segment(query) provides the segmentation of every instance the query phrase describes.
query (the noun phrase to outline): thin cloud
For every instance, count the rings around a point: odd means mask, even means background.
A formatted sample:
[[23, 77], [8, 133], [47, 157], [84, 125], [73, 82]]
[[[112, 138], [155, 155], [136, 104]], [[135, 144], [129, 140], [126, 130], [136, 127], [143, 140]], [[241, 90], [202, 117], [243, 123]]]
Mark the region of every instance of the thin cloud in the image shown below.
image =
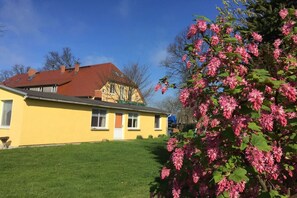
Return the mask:
[[130, 15], [131, 9], [131, 1], [129, 0], [121, 0], [116, 8], [116, 10], [118, 13], [119, 14], [123, 17], [126, 17]]
[[85, 65], [90, 65], [104, 63], [110, 62], [114, 63], [114, 59], [110, 57], [104, 56], [89, 55], [82, 59], [82, 64]]
[[166, 48], [160, 48], [158, 49], [152, 53], [151, 59], [150, 57], [152, 63], [155, 65], [160, 65], [161, 61], [165, 60], [166, 56], [167, 56], [167, 52]]
[[0, 6], [0, 20], [2, 24], [3, 25], [4, 25], [6, 30], [11, 31], [18, 35], [29, 34], [40, 35], [40, 30], [41, 24], [40, 17], [35, 10], [33, 4], [31, 0], [3, 0]]

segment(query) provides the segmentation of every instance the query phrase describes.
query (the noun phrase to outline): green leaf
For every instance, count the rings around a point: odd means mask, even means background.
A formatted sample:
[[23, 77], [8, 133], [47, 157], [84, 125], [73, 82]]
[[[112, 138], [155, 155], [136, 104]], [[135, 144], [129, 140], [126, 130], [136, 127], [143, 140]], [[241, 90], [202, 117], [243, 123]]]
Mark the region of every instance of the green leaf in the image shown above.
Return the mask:
[[251, 118], [256, 119], [260, 118], [260, 116], [259, 112], [252, 112], [251, 114]]
[[212, 21], [210, 19], [204, 16], [198, 15], [194, 15], [196, 19], [201, 19], [206, 21], [210, 23]]
[[248, 128], [249, 128], [254, 131], [261, 131], [262, 128], [259, 126], [254, 122], [250, 122], [249, 124], [248, 122]]
[[212, 97], [211, 98], [211, 99], [214, 105], [217, 106], [218, 106], [218, 100], [216, 98]]
[[261, 109], [262, 109], [266, 111], [270, 111], [270, 108], [268, 106], [264, 105], [262, 105]]
[[287, 145], [285, 150], [289, 152], [297, 153], [297, 144], [291, 144]]
[[224, 177], [223, 177], [222, 173], [218, 171], [214, 171], [213, 174], [213, 178], [215, 182], [216, 183], [220, 182]]
[[249, 142], [249, 136], [245, 136], [244, 138], [243, 136], [243, 140], [240, 146], [240, 150], [244, 150], [247, 146]]
[[239, 167], [235, 169], [232, 174], [229, 175], [228, 179], [232, 180], [238, 183], [242, 181], [247, 181], [249, 180], [247, 176], [246, 177], [247, 172], [246, 170], [240, 167]]
[[253, 134], [252, 133], [251, 144], [257, 148], [262, 151], [270, 151], [271, 149], [271, 148], [267, 143], [267, 141], [263, 135], [263, 134], [260, 133], [259, 135]]
[[235, 38], [225, 38], [224, 41], [228, 43], [236, 43], [237, 41], [237, 39]]
[[276, 73], [279, 75], [285, 74], [284, 73], [284, 71], [282, 70], [280, 70]]
[[230, 75], [229, 72], [225, 72], [218, 75], [220, 77], [226, 77]]

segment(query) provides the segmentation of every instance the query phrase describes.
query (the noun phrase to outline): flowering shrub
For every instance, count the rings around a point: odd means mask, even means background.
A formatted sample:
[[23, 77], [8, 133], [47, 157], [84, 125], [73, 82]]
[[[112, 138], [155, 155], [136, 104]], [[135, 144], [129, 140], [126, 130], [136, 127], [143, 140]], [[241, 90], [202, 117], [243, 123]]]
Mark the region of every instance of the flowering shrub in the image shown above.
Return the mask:
[[[191, 133], [181, 133], [169, 139], [167, 149], [171, 154], [171, 158], [163, 167], [161, 173], [161, 179], [167, 184], [165, 189], [159, 189], [160, 193], [167, 197], [256, 197], [262, 196], [275, 197], [285, 197], [297, 193], [297, 114], [296, 110], [297, 82], [297, 43], [297, 12], [293, 9], [282, 9], [279, 14], [283, 21], [281, 26], [283, 37], [275, 40], [273, 56], [276, 67], [274, 70], [257, 69], [258, 65], [253, 65], [253, 60], [261, 56], [257, 47], [262, 41], [262, 36], [255, 32], [250, 32], [250, 39], [243, 39], [239, 33], [233, 31], [231, 23], [222, 19], [212, 24], [204, 18], [198, 20], [191, 27], [186, 37], [190, 38], [199, 33], [202, 38], [187, 46], [187, 54], [183, 57], [193, 74], [186, 87], [181, 91], [180, 100], [184, 106], [193, 108], [197, 119], [196, 131]], [[165, 77], [156, 87], [164, 92], [170, 85]], [[202, 45], [209, 46], [205, 51], [200, 50]]]

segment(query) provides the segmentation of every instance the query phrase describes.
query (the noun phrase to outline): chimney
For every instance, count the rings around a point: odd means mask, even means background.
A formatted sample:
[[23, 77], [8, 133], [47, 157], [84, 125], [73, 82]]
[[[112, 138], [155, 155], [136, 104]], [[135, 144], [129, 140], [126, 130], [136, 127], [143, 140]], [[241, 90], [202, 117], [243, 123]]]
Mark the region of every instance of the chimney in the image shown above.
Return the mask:
[[60, 68], [61, 73], [63, 74], [65, 72], [66, 68], [66, 66], [65, 65], [61, 65]]
[[30, 77], [34, 76], [37, 72], [37, 71], [31, 68], [30, 68], [27, 73], [29, 77]]
[[93, 91], [95, 92], [93, 99], [99, 99], [99, 101], [102, 97], [102, 93], [101, 90], [97, 90]]
[[75, 69], [74, 70], [76, 74], [79, 70], [80, 65], [77, 63], [75, 65]]

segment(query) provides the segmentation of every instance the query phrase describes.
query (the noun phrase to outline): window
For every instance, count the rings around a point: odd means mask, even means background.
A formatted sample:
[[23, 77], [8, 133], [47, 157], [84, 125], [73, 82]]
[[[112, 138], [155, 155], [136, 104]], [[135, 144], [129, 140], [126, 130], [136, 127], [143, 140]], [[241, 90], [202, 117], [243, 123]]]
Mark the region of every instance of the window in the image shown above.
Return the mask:
[[12, 100], [6, 100], [1, 102], [3, 103], [2, 111], [1, 126], [5, 127], [9, 127], [10, 125], [11, 120], [12, 108]]
[[121, 86], [120, 89], [120, 100], [124, 100], [124, 86]]
[[110, 84], [110, 93], [115, 93], [115, 85], [114, 84]]
[[161, 128], [160, 125], [161, 127], [160, 123], [161, 119], [160, 120], [160, 115], [155, 115], [155, 126], [154, 124], [155, 129], [160, 129]]
[[128, 116], [128, 128], [138, 128], [138, 114], [134, 113], [129, 113]]
[[91, 127], [94, 128], [106, 128], [106, 117], [107, 111], [105, 110], [94, 109], [92, 110], [92, 114]]

